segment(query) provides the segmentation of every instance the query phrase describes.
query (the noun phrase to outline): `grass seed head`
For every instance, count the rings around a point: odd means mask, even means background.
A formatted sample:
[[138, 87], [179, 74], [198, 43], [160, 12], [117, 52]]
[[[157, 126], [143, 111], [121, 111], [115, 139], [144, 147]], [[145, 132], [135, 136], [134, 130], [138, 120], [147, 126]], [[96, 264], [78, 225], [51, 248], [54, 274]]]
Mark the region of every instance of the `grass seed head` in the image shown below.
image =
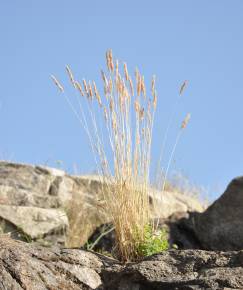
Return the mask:
[[141, 91], [144, 97], [145, 99], [146, 97], [146, 87], [145, 86], [144, 75], [141, 80]]
[[113, 60], [112, 51], [111, 49], [106, 52], [106, 57], [107, 67], [109, 71], [113, 72], [114, 70], [114, 65]]
[[129, 87], [131, 96], [134, 96], [134, 92], [133, 83], [131, 77], [129, 77]]
[[153, 97], [155, 93], [155, 83], [156, 77], [157, 76], [153, 75], [151, 85], [151, 91]]
[[90, 81], [89, 80], [88, 89], [88, 93], [90, 98], [92, 99], [94, 95], [93, 94], [92, 86]]
[[135, 112], [139, 114], [140, 110], [140, 104], [138, 100], [135, 100], [134, 104]]
[[188, 82], [186, 79], [181, 86], [180, 89], [179, 93], [181, 96], [184, 91], [188, 83]]
[[87, 97], [89, 94], [87, 83], [85, 79], [81, 80], [83, 81], [84, 90]]
[[74, 85], [75, 87], [75, 82], [72, 71], [71, 70], [69, 66], [67, 64], [66, 66], [66, 70], [70, 79], [70, 80], [73, 86]]
[[84, 94], [81, 84], [77, 81], [75, 81], [75, 88], [78, 89], [79, 93], [80, 91], [81, 96], [84, 96]]
[[108, 115], [106, 107], [104, 107], [104, 118], [107, 123], [108, 120]]
[[115, 71], [115, 75], [117, 79], [119, 72], [119, 62], [120, 61], [116, 60]]
[[191, 115], [192, 114], [188, 113], [182, 122], [181, 127], [181, 129], [185, 129], [186, 128], [191, 117]]
[[155, 89], [153, 97], [153, 104], [154, 110], [157, 106], [157, 92]]
[[51, 75], [51, 78], [56, 86], [57, 86], [61, 93], [62, 92], [63, 93], [64, 92], [64, 88], [63, 87], [54, 75]]
[[138, 75], [137, 88], [137, 95], [140, 96], [141, 94], [142, 86], [142, 82], [141, 77], [142, 76]]
[[140, 109], [139, 114], [139, 118], [141, 122], [144, 118], [144, 108]]
[[113, 82], [111, 78], [109, 80], [109, 87], [108, 85], [109, 90], [109, 94], [112, 94], [113, 90]]
[[124, 62], [124, 73], [126, 81], [128, 81], [129, 77], [127, 66], [126, 62], [125, 64]]

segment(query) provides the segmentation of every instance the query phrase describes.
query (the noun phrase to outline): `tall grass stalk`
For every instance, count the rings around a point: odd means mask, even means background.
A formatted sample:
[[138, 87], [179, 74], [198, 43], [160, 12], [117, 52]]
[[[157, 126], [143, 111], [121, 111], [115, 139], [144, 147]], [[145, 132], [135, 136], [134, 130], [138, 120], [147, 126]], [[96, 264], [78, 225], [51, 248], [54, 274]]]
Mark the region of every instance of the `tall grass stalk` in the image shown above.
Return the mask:
[[[164, 153], [166, 146], [167, 141], [169, 132], [176, 115], [179, 103], [180, 103], [181, 97], [187, 86], [188, 82], [189, 81], [184, 81], [180, 88], [177, 99], [174, 105], [169, 118], [169, 122], [168, 122], [162, 142], [159, 157], [155, 174], [155, 184], [159, 189], [163, 188], [166, 181], [165, 176], [168, 174], [163, 174], [165, 169], [162, 168], [162, 164], [163, 164], [162, 160], [164, 157]], [[177, 144], [179, 140], [179, 135], [181, 135], [179, 131], [179, 133], [176, 139], [175, 144]], [[173, 157], [173, 153], [172, 155], [171, 153], [170, 158]], [[170, 165], [170, 161], [169, 160], [168, 164]], [[172, 148], [176, 148], [176, 146]], [[168, 168], [171, 166], [166, 167]], [[173, 149], [172, 152], [174, 151]]]
[[[149, 186], [150, 161], [153, 123], [157, 102], [157, 93], [155, 87], [155, 77], [152, 78], [150, 92], [146, 90], [144, 78], [137, 68], [133, 78], [129, 73], [126, 63], [120, 65], [118, 60], [113, 59], [112, 50], [106, 52], [107, 72], [101, 71], [104, 94], [100, 94], [95, 82], [87, 82], [84, 78], [82, 82], [77, 81], [68, 65], [66, 68], [70, 81], [78, 96], [79, 110], [74, 106], [72, 101], [65, 92], [64, 88], [56, 78], [52, 76], [54, 82], [60, 91], [65, 97], [69, 105], [88, 135], [91, 147], [95, 155], [99, 173], [103, 180], [105, 209], [112, 219], [116, 234], [116, 251], [117, 257], [124, 261], [131, 261], [137, 259], [139, 245], [144, 241], [145, 229], [150, 221], [149, 198], [148, 190]], [[107, 134], [103, 134], [103, 127], [97, 117], [97, 113], [102, 115]], [[108, 150], [106, 139], [110, 145]], [[110, 159], [110, 151], [112, 156]]]

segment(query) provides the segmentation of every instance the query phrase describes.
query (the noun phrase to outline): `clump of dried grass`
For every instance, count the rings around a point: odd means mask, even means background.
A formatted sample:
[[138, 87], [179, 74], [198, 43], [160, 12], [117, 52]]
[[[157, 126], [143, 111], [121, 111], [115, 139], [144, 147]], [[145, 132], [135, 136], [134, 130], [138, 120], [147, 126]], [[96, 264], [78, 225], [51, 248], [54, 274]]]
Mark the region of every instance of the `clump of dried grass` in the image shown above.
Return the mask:
[[[117, 253], [120, 258], [125, 261], [132, 260], [136, 258], [137, 253], [136, 249], [139, 242], [143, 240], [144, 227], [149, 223], [149, 199], [148, 194], [150, 159], [153, 123], [157, 100], [157, 93], [155, 87], [155, 77], [153, 77], [151, 84], [151, 90], [148, 97], [144, 79], [137, 68], [135, 72], [135, 81], [128, 72], [126, 62], [121, 67], [118, 60], [114, 61], [111, 49], [110, 50], [106, 52], [107, 73], [101, 70], [101, 78], [103, 82], [104, 96], [103, 98], [98, 90], [95, 82], [87, 82], [84, 78], [81, 83], [75, 79], [71, 70], [67, 65], [66, 69], [73, 88], [79, 93], [79, 99], [80, 111], [76, 110], [71, 101], [66, 95], [63, 87], [57, 79], [52, 75], [52, 79], [59, 89], [65, 96], [71, 108], [85, 129], [88, 135], [92, 149], [95, 154], [98, 167], [106, 188], [104, 191], [105, 209], [111, 217], [115, 228], [117, 241]], [[95, 111], [98, 107], [101, 113], [102, 113], [112, 154], [112, 166], [111, 164], [102, 132], [96, 118]], [[85, 100], [87, 102], [86, 106], [82, 105]]]
[[[136, 68], [134, 78], [129, 74], [126, 62], [120, 65], [119, 61], [113, 59], [112, 51], [108, 49], [106, 56], [107, 72], [101, 71], [101, 79], [103, 83], [103, 97], [99, 91], [95, 82], [83, 79], [82, 82], [76, 80], [70, 68], [67, 65], [66, 70], [73, 88], [75, 89], [79, 110], [74, 106], [72, 101], [65, 92], [64, 88], [54, 76], [51, 77], [58, 88], [64, 95], [71, 109], [78, 119], [87, 133], [94, 156], [97, 164], [97, 168], [104, 184], [104, 209], [110, 216], [115, 229], [116, 237], [116, 256], [124, 261], [131, 261], [137, 259], [139, 254], [138, 248], [144, 240], [146, 226], [150, 224], [149, 188], [150, 160], [154, 116], [157, 104], [157, 93], [155, 87], [155, 76], [152, 77], [150, 90], [146, 89], [144, 77]], [[182, 124], [181, 129], [185, 128], [189, 120], [189, 114]], [[171, 160], [179, 139], [179, 134], [171, 154]], [[102, 115], [103, 126], [100, 120], [98, 115]], [[180, 91], [182, 93], [186, 84], [185, 82]], [[104, 139], [103, 131], [105, 127], [106, 134]], [[169, 161], [167, 172], [170, 165]], [[110, 152], [107, 146], [109, 144]]]

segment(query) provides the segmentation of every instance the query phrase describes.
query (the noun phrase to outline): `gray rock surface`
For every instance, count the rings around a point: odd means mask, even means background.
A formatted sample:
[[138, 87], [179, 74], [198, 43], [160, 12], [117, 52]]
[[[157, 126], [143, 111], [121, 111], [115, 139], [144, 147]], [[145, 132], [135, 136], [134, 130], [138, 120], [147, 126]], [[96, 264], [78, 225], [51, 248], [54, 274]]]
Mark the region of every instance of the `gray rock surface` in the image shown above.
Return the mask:
[[92, 289], [101, 290], [189, 290], [210, 290], [243, 289], [243, 251], [219, 252], [213, 252], [198, 250], [169, 251], [148, 257], [140, 262], [123, 265], [110, 258], [97, 254], [78, 249], [62, 249], [56, 248], [48, 249], [14, 240], [6, 236], [0, 236], [0, 290], [12, 289], [13, 290], [48, 290], [83, 289], [88, 290]]
[[[64, 244], [68, 226], [67, 217], [67, 208], [70, 208], [71, 203], [78, 206], [71, 208], [73, 212], [80, 216], [76, 226], [80, 228], [82, 235], [79, 239], [82, 245], [96, 228], [102, 224], [109, 221], [109, 218], [103, 213], [101, 205], [103, 197], [102, 188], [102, 182], [98, 176], [69, 176], [64, 171], [41, 166], [34, 166], [23, 164], [19, 164], [1, 161], [0, 166], [0, 231], [4, 232], [11, 231], [14, 233], [18, 232], [18, 235], [13, 234], [13, 237], [25, 240], [25, 236], [33, 239], [40, 244]], [[199, 202], [185, 195], [175, 192], [165, 192], [163, 193], [150, 189], [151, 202], [151, 206], [154, 210], [154, 215], [162, 218], [166, 218], [175, 212], [202, 211], [203, 209]], [[37, 221], [39, 216], [41, 216], [41, 220]], [[52, 215], [53, 221], [50, 220]]]
[[[63, 237], [67, 230], [68, 224], [68, 220], [66, 214], [62, 210], [58, 209], [47, 209], [35, 207], [14, 206], [4, 205], [0, 205], [0, 212], [2, 221], [1, 226], [3, 232], [11, 232], [13, 237], [21, 239], [21, 237], [27, 241], [34, 241], [39, 242], [48, 246], [56, 243], [61, 244], [64, 242]], [[16, 230], [12, 230], [11, 225], [17, 226]], [[55, 240], [56, 241], [52, 240], [54, 235]], [[45, 244], [43, 238], [43, 237], [45, 237]]]
[[243, 251], [237, 252], [210, 252], [198, 250], [188, 250], [178, 251], [174, 250], [165, 252], [149, 257], [138, 263], [129, 264], [122, 269], [118, 269], [113, 266], [103, 270], [103, 282], [107, 289], [112, 290], [176, 290], [182, 289], [187, 290], [206, 289], [210, 290], [243, 289]]
[[0, 164], [0, 231], [5, 233], [11, 231], [13, 237], [23, 240], [30, 239], [40, 244], [45, 245], [59, 244], [64, 246], [68, 228], [67, 208], [72, 201], [74, 196], [78, 200], [82, 200], [82, 207], [75, 210], [80, 211], [84, 211], [83, 215], [86, 219], [85, 224], [91, 227], [86, 226], [83, 232], [84, 239], [90, 234], [97, 224], [101, 224], [104, 217], [97, 209], [97, 202], [100, 198], [101, 194], [100, 184], [97, 180], [84, 177], [73, 177], [68, 175], [63, 171], [46, 167], [36, 166], [6, 162], [1, 161]]
[[99, 289], [102, 283], [99, 273], [100, 273], [104, 263], [97, 255], [80, 250], [59, 249], [58, 248], [50, 250], [18, 241], [2, 236], [0, 239], [0, 290], [52, 290], [50, 289], [57, 290], [71, 289], [75, 290], [82, 289], [86, 290], [95, 289]]
[[190, 230], [194, 232], [200, 242], [203, 249], [228, 251], [229, 250], [239, 250], [243, 249], [243, 181], [243, 177], [233, 179], [229, 185], [223, 195], [218, 199], [203, 213], [195, 213], [190, 215], [190, 219], [187, 221], [187, 225]]

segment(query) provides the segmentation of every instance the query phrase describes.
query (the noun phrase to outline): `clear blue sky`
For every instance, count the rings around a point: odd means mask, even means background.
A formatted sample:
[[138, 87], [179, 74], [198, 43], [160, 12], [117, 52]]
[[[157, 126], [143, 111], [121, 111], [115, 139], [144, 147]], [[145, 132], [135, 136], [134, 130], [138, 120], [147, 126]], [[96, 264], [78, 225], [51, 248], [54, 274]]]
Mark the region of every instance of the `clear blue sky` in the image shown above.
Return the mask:
[[95, 167], [85, 134], [63, 99], [58, 93], [50, 79], [50, 74], [55, 74], [62, 80], [66, 79], [64, 66], [68, 63], [79, 78], [98, 79], [100, 68], [105, 66], [104, 55], [107, 48], [112, 48], [116, 58], [127, 61], [130, 71], [137, 65], [147, 79], [153, 74], [157, 74], [159, 100], [154, 132], [153, 160], [158, 159], [159, 149], [171, 110], [175, 105], [178, 91], [181, 84], [185, 79], [189, 80], [189, 84], [177, 110], [178, 114], [170, 132], [167, 150], [168, 155], [175, 138], [176, 130], [187, 111], [192, 113], [191, 121], [179, 143], [171, 170], [182, 171], [191, 181], [210, 189], [211, 193], [218, 196], [232, 178], [243, 174], [243, 123], [242, 119], [243, 97], [243, 0], [210, 0], [130, 1], [58, 0], [26, 1], [9, 0], [0, 2], [0, 130], [1, 134], [0, 151], [0, 158], [21, 162], [54, 166], [57, 160], [62, 160], [64, 169], [73, 172], [74, 163], [80, 172], [87, 173], [94, 171]]

